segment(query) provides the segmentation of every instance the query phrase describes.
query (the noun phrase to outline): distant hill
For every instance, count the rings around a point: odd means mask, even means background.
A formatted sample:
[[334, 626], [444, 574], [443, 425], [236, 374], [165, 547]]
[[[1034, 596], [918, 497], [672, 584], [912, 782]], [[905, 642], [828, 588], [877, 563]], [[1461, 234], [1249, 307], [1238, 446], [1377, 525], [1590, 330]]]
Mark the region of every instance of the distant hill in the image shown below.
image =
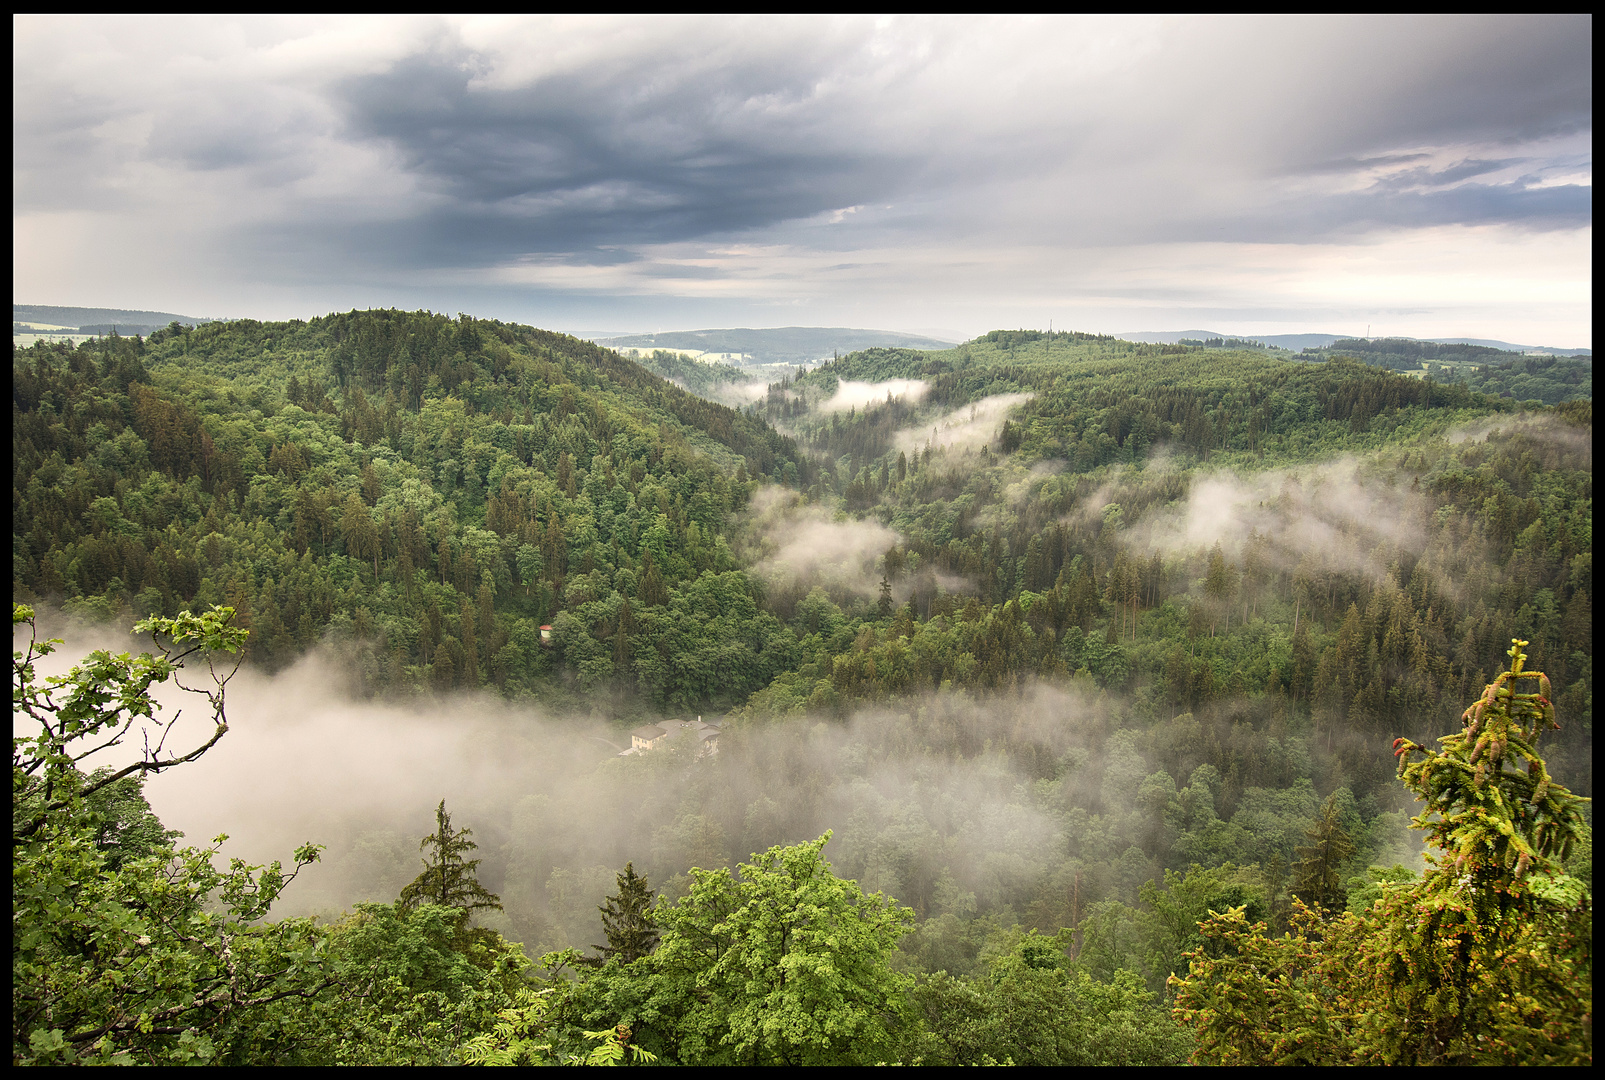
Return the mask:
[[696, 330], [592, 339], [596, 344], [611, 348], [683, 350], [701, 353], [734, 354], [748, 358], [746, 362], [755, 365], [815, 363], [833, 356], [874, 347], [897, 347], [926, 350], [949, 349], [956, 343], [903, 333], [864, 329], [808, 327], [787, 327], [760, 329], [745, 328]]
[[13, 323], [33, 323], [78, 328], [88, 333], [108, 333], [113, 326], [124, 336], [138, 334], [146, 335], [175, 321], [186, 325], [195, 326], [217, 320], [155, 311], [13, 304]]
[[[1591, 350], [1586, 348], [1569, 349], [1516, 344], [1497, 340], [1465, 337], [1451, 337], [1432, 339], [1418, 339], [1400, 338], [1396, 340], [1420, 340], [1436, 344], [1465, 344], [1519, 353], [1539, 353], [1558, 356], [1591, 355]], [[1238, 335], [1272, 346], [1297, 352], [1305, 349], [1326, 348], [1340, 340], [1352, 340], [1349, 335], [1312, 333], [1280, 335]], [[1124, 332], [1114, 335], [1119, 339], [1137, 342], [1164, 344], [1176, 344], [1181, 338], [1194, 339], [1217, 338], [1231, 336], [1210, 330], [1185, 330], [1172, 332]]]
[[1526, 353], [1541, 353], [1545, 355], [1566, 356], [1591, 356], [1591, 349], [1585, 348], [1566, 349], [1543, 346], [1533, 346], [1514, 344], [1496, 340], [1464, 337], [1423, 339], [1436, 344], [1459, 344]]

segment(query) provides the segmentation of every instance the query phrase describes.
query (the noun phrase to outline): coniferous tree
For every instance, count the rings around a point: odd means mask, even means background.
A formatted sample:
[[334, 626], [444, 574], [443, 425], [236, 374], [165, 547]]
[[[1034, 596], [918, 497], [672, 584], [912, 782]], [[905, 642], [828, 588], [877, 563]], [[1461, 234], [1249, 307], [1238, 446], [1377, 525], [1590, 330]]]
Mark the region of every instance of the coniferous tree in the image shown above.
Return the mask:
[[[1228, 603], [1233, 590], [1232, 571], [1223, 554], [1218, 541], [1210, 553], [1204, 587], [1204, 591], [1211, 601], [1210, 622], [1211, 636], [1214, 637], [1216, 622], [1220, 616], [1229, 612]], [[1227, 623], [1229, 630], [1229, 613]]]
[[1295, 849], [1299, 860], [1294, 866], [1292, 894], [1311, 906], [1335, 910], [1342, 908], [1346, 895], [1340, 870], [1356, 851], [1354, 843], [1339, 821], [1335, 793], [1327, 799], [1317, 821], [1306, 834], [1306, 844]]
[[437, 830], [421, 840], [420, 850], [434, 849], [424, 860], [425, 870], [402, 890], [398, 901], [405, 910], [429, 904], [461, 908], [466, 918], [481, 909], [502, 910], [500, 898], [482, 887], [474, 873], [482, 860], [465, 858], [466, 854], [478, 848], [469, 838], [473, 834], [469, 828], [454, 829], [442, 799], [437, 808]]
[[656, 948], [659, 937], [656, 921], [651, 910], [656, 893], [648, 887], [647, 877], [635, 873], [632, 861], [616, 878], [619, 893], [607, 898], [604, 904], [599, 906], [607, 945], [593, 944], [599, 955], [588, 959], [589, 966], [598, 966], [615, 957], [628, 964], [649, 954]]
[[643, 606], [663, 606], [669, 602], [669, 595], [662, 576], [650, 551], [643, 551], [643, 566], [639, 588], [639, 598]]
[[1366, 912], [1336, 915], [1297, 909], [1290, 934], [1271, 938], [1264, 923], [1250, 924], [1242, 907], [1215, 914], [1199, 928], [1214, 943], [1190, 953], [1188, 978], [1171, 977], [1176, 1017], [1199, 1037], [1194, 1062], [1229, 1064], [1584, 1064], [1592, 1062], [1592, 900], [1589, 882], [1567, 873], [1566, 858], [1589, 835], [1578, 797], [1552, 779], [1535, 746], [1540, 733], [1557, 728], [1549, 677], [1525, 668], [1524, 640], [1515, 639], [1509, 653], [1511, 664], [1463, 714], [1463, 728], [1439, 739], [1436, 751], [1402, 738], [1395, 741], [1400, 779], [1425, 807], [1411, 824], [1427, 832], [1432, 850], [1424, 876], [1387, 886]]

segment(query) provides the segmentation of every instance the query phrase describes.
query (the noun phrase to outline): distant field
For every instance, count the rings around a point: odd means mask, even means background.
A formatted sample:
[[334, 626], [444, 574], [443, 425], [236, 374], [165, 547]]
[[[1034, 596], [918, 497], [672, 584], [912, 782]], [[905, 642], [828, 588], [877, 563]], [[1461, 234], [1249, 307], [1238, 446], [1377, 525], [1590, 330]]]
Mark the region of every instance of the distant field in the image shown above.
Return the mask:
[[[75, 333], [29, 333], [13, 334], [13, 340], [14, 348], [24, 348], [29, 347], [41, 341], [53, 343], [60, 342], [70, 342], [75, 344], [94, 337], [90, 334]], [[64, 330], [71, 328], [60, 328]]]
[[[738, 365], [751, 362], [753, 358], [750, 354], [727, 352], [713, 352], [691, 349], [675, 348], [661, 350], [692, 358], [703, 363], [720, 363]], [[631, 358], [650, 357], [656, 348], [626, 347], [615, 348], [620, 354]]]
[[69, 342], [76, 344], [96, 335], [80, 333], [78, 327], [33, 320], [14, 320], [13, 325], [14, 331], [13, 336], [14, 348], [25, 348], [41, 341], [54, 343], [59, 342]]

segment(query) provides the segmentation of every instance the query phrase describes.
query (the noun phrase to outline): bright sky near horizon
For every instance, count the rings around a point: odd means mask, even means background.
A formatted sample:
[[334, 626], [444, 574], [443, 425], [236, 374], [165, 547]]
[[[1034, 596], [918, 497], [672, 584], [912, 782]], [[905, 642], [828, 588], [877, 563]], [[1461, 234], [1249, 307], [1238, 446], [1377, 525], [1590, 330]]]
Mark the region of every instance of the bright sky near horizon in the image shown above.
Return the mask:
[[14, 21], [14, 301], [278, 319], [372, 306], [461, 311], [565, 330], [652, 331], [716, 326], [855, 325], [960, 338], [1013, 325], [1111, 332], [1205, 328], [1236, 334], [1324, 332], [1431, 337], [1463, 335], [1558, 347], [1591, 347], [1592, 26], [1590, 16], [1330, 18], [204, 18], [15, 16]]

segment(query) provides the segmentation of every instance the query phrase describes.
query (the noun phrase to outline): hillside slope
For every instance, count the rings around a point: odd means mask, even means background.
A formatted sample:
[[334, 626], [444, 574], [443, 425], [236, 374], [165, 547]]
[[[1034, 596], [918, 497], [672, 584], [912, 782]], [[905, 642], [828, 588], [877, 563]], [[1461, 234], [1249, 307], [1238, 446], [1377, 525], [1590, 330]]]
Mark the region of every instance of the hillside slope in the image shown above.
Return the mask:
[[[360, 642], [364, 676], [375, 687], [591, 688], [626, 670], [660, 704], [739, 699], [785, 667], [778, 622], [757, 618], [757, 587], [742, 574], [723, 537], [727, 518], [744, 505], [755, 476], [795, 481], [810, 474], [789, 441], [761, 421], [689, 394], [612, 352], [562, 335], [472, 319], [375, 310], [282, 324], [239, 322], [17, 352], [14, 364], [14, 595], [64, 598], [76, 609], [121, 618], [212, 603], [232, 603], [252, 628], [255, 660], [276, 668], [324, 639]], [[540, 647], [539, 625], [553, 624], [556, 650]]]

